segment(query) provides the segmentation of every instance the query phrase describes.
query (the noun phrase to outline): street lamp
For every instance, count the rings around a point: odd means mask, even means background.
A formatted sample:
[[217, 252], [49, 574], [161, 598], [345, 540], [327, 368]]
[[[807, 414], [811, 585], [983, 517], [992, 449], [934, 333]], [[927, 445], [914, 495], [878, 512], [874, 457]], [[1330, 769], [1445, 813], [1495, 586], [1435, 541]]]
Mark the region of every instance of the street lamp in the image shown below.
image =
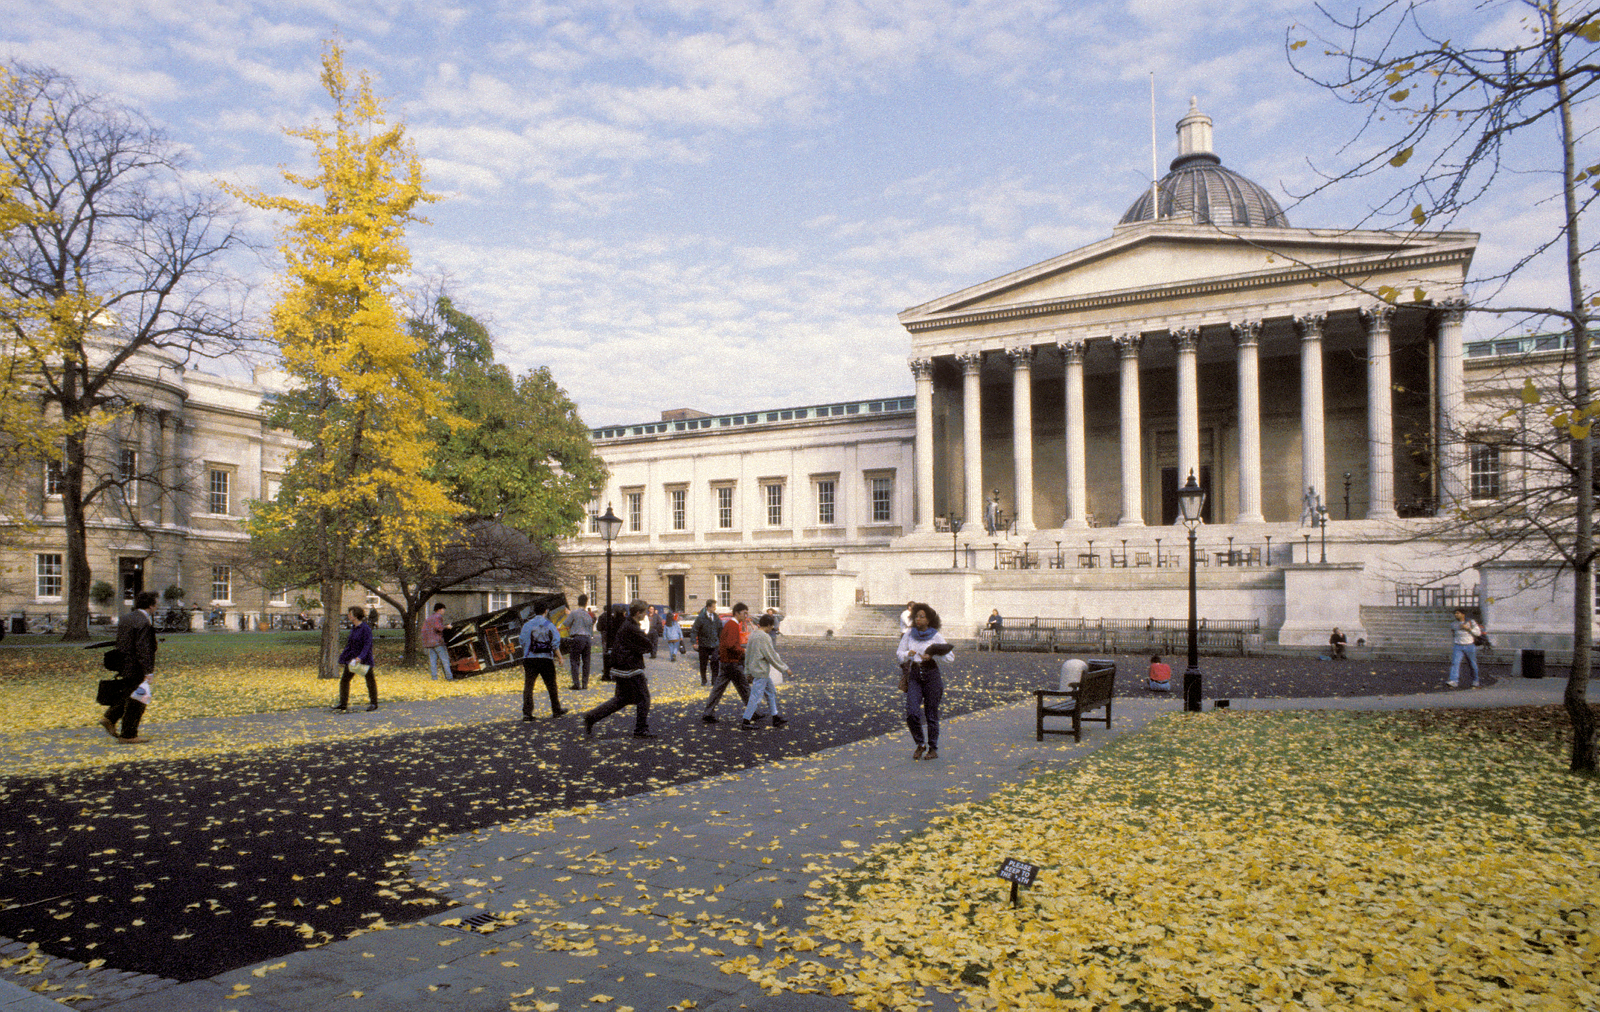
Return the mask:
[[1351, 472], [1344, 472], [1343, 476], [1344, 484], [1344, 511], [1346, 520], [1350, 520], [1350, 493], [1352, 474]]
[[599, 531], [606, 544], [606, 606], [604, 614], [606, 615], [606, 632], [603, 645], [605, 652], [608, 656], [611, 643], [613, 622], [611, 612], [613, 603], [612, 566], [612, 544], [620, 533], [623, 523], [622, 519], [616, 516], [609, 502], [605, 514], [597, 518]]
[[1327, 564], [1326, 551], [1326, 530], [1328, 522], [1328, 510], [1320, 502], [1316, 509], [1315, 522], [1321, 529], [1320, 554], [1320, 564]]
[[1202, 680], [1198, 665], [1198, 631], [1196, 569], [1196, 530], [1201, 520], [1206, 492], [1197, 483], [1192, 469], [1187, 484], [1177, 492], [1183, 523], [1188, 531], [1190, 557], [1188, 636], [1188, 666], [1185, 672], [1183, 689], [1186, 711], [1197, 712], [1201, 711]]
[[952, 535], [952, 569], [958, 568], [957, 563], [957, 538], [964, 524], [963, 519], [952, 515], [949, 519], [949, 525]]

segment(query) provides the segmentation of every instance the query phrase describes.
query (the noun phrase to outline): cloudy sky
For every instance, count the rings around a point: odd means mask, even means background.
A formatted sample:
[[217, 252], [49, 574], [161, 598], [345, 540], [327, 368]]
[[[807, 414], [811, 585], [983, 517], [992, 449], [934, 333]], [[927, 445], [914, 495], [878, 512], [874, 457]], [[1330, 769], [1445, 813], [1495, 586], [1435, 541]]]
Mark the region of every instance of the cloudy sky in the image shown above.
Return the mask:
[[[1284, 58], [1285, 31], [1320, 19], [1311, 4], [1286, 0], [649, 0], [468, 0], [454, 5], [371, 0], [0, 0], [0, 55], [54, 68], [139, 109], [189, 151], [195, 175], [281, 190], [280, 166], [306, 167], [307, 149], [280, 132], [328, 115], [317, 78], [323, 41], [338, 33], [351, 69], [368, 69], [414, 137], [433, 189], [446, 196], [411, 235], [416, 272], [447, 277], [459, 303], [492, 326], [500, 359], [519, 369], [548, 364], [591, 425], [647, 420], [681, 405], [719, 412], [911, 392], [908, 337], [895, 321], [897, 311], [1103, 238], [1150, 180], [1150, 73], [1155, 73], [1161, 171], [1175, 154], [1174, 126], [1193, 94], [1215, 121], [1216, 148], [1226, 164], [1274, 191], [1297, 226], [1354, 226], [1388, 190], [1358, 183], [1298, 204], [1320, 167], [1335, 168], [1357, 122], [1332, 97], [1295, 76]], [[1513, 182], [1457, 224], [1485, 233], [1479, 265], [1505, 263], [1548, 210], [1532, 200], [1540, 184]], [[1448, 37], [1504, 36], [1513, 22], [1468, 0], [1442, 0], [1437, 11]], [[1560, 280], [1539, 269], [1524, 283], [1530, 295]]]

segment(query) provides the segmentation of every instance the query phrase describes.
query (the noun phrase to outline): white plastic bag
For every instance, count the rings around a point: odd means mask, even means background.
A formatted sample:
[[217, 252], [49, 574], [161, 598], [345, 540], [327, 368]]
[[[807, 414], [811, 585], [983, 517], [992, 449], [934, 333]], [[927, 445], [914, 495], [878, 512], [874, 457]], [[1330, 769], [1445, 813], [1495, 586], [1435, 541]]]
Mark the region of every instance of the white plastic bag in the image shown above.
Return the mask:
[[130, 698], [144, 705], [148, 706], [152, 699], [152, 690], [150, 681], [147, 679], [140, 684], [131, 694]]
[[358, 677], [363, 677], [371, 670], [370, 666], [358, 661], [352, 661], [347, 666], [349, 670]]
[[783, 685], [784, 677], [782, 670], [776, 667], [770, 667], [768, 676], [771, 682], [774, 687]]

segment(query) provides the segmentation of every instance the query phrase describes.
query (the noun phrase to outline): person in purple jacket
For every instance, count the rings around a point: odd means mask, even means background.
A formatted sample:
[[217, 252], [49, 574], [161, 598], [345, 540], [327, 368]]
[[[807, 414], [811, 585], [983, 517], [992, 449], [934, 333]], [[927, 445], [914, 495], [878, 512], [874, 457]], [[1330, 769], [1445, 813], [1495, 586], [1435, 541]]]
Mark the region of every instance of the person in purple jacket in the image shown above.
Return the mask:
[[366, 621], [366, 610], [360, 606], [352, 606], [348, 611], [351, 622], [351, 628], [344, 648], [339, 658], [342, 668], [339, 701], [333, 712], [347, 712], [351, 681], [358, 672], [352, 665], [362, 665], [370, 702], [366, 710], [371, 711], [378, 709], [377, 683], [375, 678], [372, 628]]

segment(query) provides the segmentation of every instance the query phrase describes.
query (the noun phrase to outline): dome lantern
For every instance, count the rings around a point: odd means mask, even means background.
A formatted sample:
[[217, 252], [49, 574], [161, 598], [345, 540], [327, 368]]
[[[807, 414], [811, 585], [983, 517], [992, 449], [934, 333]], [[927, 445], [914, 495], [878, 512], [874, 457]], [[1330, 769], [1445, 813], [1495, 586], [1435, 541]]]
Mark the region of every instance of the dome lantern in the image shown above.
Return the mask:
[[[1189, 111], [1177, 124], [1179, 154], [1155, 188], [1159, 194], [1159, 218], [1190, 219], [1198, 223], [1227, 227], [1289, 227], [1287, 217], [1273, 197], [1260, 185], [1224, 167], [1212, 147], [1212, 119], [1198, 108], [1197, 100], [1192, 97]], [[1120, 225], [1152, 220], [1151, 191], [1147, 188], [1122, 217]]]

